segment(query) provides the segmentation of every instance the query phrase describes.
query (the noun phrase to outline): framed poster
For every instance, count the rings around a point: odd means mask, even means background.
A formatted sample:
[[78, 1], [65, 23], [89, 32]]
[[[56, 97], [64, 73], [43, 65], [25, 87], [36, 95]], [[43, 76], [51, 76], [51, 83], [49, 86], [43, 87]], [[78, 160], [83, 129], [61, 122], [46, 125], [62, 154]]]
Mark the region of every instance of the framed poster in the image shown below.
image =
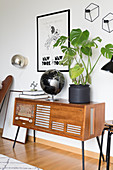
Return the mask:
[[[40, 72], [47, 71], [45, 70], [52, 69], [56, 69], [62, 71], [68, 71], [68, 66], [59, 65], [59, 61], [61, 61], [62, 60], [64, 55], [61, 50], [60, 47], [54, 48], [53, 47], [53, 46], [59, 37], [63, 35], [67, 37], [69, 37], [70, 31], [70, 10], [68, 9], [69, 10], [65, 10], [57, 12], [39, 16], [37, 16], [37, 71]], [[65, 44], [69, 46], [69, 42], [67, 41], [68, 44]]]

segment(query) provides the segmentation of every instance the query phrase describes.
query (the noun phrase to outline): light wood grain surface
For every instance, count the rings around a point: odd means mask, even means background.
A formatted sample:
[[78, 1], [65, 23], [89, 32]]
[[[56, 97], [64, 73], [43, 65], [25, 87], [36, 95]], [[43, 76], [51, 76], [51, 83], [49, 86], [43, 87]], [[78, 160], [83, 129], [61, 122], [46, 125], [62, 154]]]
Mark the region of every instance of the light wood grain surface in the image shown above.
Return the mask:
[[[19, 98], [16, 98], [15, 101], [14, 114], [13, 121], [13, 125], [17, 125], [18, 126], [45, 132], [58, 135], [76, 139], [79, 140], [84, 141], [95, 137], [101, 135], [102, 131], [104, 127], [105, 117], [105, 103], [99, 103], [79, 104], [72, 104], [62, 99], [58, 101], [52, 102], [47, 101], [43, 100], [35, 100]], [[92, 121], [93, 123], [91, 125], [91, 108], [93, 111], [93, 117]], [[29, 111], [28, 110], [28, 106], [34, 106], [34, 108]], [[24, 114], [28, 113], [32, 115], [29, 119], [29, 116]], [[50, 110], [45, 110], [46, 107], [50, 108], [48, 109]], [[92, 134], [91, 132], [91, 128], [93, 132]], [[40, 122], [38, 121], [40, 118]], [[45, 118], [48, 117], [47, 119]]]
[[[0, 154], [3, 154], [10, 157], [14, 158], [18, 160], [35, 166], [43, 169], [44, 170], [81, 170], [82, 165], [81, 164], [81, 159], [82, 159], [81, 155], [77, 154], [76, 154], [51, 147], [43, 144], [38, 143], [28, 142], [25, 144], [23, 144], [17, 143], [15, 148], [14, 151], [12, 147], [13, 145], [13, 141], [2, 139], [0, 135]], [[86, 170], [97, 170], [98, 168], [98, 160], [93, 158], [85, 157], [85, 166]], [[106, 162], [102, 163], [102, 170], [105, 170], [106, 168]], [[111, 164], [110, 167], [111, 170], [113, 169], [113, 164]]]

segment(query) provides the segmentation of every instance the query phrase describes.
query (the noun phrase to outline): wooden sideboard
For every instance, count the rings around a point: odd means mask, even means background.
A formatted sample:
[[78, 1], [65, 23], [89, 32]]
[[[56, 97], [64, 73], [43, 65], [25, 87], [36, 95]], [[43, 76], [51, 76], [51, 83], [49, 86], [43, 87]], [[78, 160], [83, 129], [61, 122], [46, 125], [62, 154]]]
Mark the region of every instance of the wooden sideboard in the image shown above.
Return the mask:
[[82, 141], [82, 154], [83, 170], [84, 168], [84, 141], [92, 138], [97, 137], [101, 134], [104, 127], [105, 117], [105, 103], [94, 103], [94, 102], [87, 104], [72, 104], [62, 99], [58, 101], [51, 102], [44, 99], [38, 100], [25, 99], [21, 98], [17, 98], [16, 97], [15, 102], [14, 110], [13, 125], [19, 126], [18, 127], [13, 147], [14, 148], [16, 140], [19, 130], [20, 127], [24, 127], [30, 129], [41, 131], [53, 134], [67, 137], [76, 139]]

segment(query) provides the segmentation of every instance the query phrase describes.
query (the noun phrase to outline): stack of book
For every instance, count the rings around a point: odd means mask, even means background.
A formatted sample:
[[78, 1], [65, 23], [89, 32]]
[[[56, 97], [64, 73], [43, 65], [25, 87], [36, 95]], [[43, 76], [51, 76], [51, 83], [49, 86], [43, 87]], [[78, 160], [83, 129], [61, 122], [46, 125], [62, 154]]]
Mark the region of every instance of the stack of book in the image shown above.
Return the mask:
[[36, 91], [23, 91], [22, 94], [19, 95], [20, 98], [25, 98], [28, 99], [26, 98], [31, 99], [35, 99], [48, 98], [48, 94], [44, 94], [46, 93], [42, 90], [38, 90]]

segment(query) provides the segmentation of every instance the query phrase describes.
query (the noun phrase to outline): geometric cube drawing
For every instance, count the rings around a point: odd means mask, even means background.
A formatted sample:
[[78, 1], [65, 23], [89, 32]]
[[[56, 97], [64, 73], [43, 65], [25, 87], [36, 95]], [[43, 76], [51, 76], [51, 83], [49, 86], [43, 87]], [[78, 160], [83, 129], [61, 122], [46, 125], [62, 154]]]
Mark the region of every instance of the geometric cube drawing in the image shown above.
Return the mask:
[[93, 3], [92, 3], [86, 7], [85, 10], [85, 19], [91, 22], [92, 22], [97, 18], [99, 17], [99, 6]]
[[108, 32], [109, 33], [111, 33], [113, 30], [113, 13], [108, 13], [102, 20], [102, 29]]

